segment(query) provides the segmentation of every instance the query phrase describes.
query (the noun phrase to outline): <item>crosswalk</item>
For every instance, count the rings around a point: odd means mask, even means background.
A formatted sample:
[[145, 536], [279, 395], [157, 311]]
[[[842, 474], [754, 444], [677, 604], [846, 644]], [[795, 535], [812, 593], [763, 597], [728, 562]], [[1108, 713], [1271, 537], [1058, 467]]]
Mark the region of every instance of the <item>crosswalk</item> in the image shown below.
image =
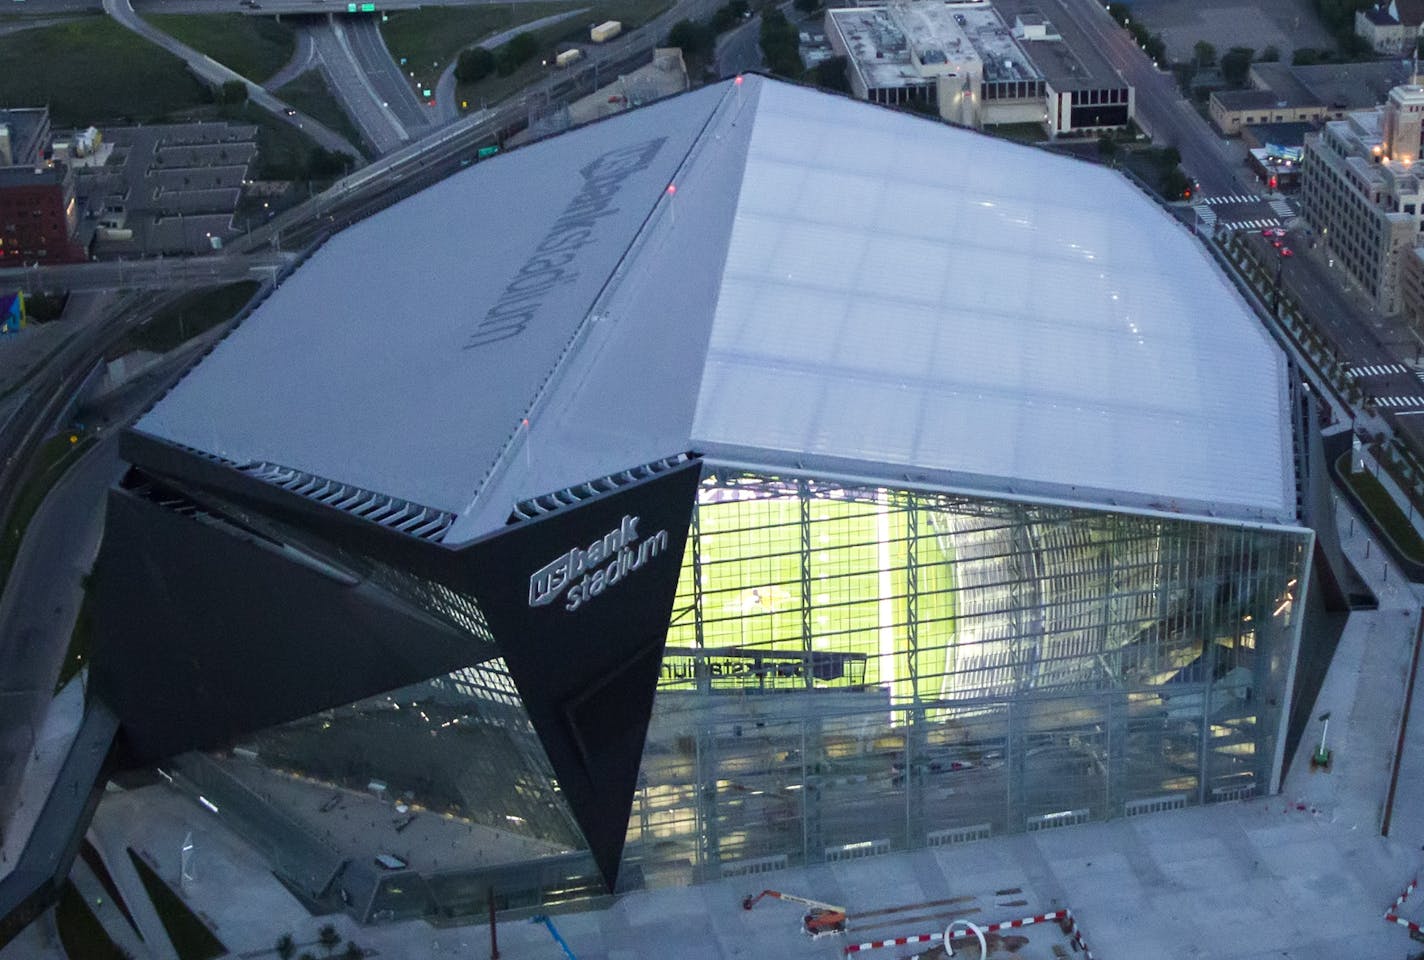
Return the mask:
[[1264, 219], [1237, 221], [1225, 221], [1220, 223], [1220, 227], [1227, 230], [1248, 230], [1263, 229], [1269, 227], [1276, 227], [1281, 225], [1279, 220], [1272, 218]]
[[1203, 226], [1210, 228], [1216, 225], [1218, 218], [1217, 214], [1210, 207], [1204, 206], [1200, 206], [1196, 208], [1196, 214]]
[[[1394, 363], [1389, 364], [1355, 365], [1348, 368], [1348, 372], [1355, 377], [1371, 377], [1407, 374], [1415, 372], [1402, 364]], [[1424, 374], [1420, 374], [1421, 379], [1424, 379]]]
[[1254, 203], [1260, 201], [1259, 197], [1248, 195], [1228, 195], [1204, 198], [1202, 202], [1208, 205], [1216, 205], [1237, 204]]
[[1277, 199], [1269, 202], [1268, 205], [1276, 216], [1284, 220], [1295, 218], [1295, 212], [1286, 200]]
[[1378, 397], [1371, 398], [1376, 406], [1394, 408], [1424, 406], [1424, 396], [1413, 395], [1415, 396], [1400, 396]]

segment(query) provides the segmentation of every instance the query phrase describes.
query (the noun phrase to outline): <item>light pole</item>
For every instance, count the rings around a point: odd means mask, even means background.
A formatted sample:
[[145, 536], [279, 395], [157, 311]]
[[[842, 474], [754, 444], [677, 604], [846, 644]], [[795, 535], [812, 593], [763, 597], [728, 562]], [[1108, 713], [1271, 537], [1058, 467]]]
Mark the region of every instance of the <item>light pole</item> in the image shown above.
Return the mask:
[[988, 953], [986, 940], [982, 931], [978, 926], [968, 920], [958, 919], [953, 921], [946, 927], [943, 937], [943, 941], [947, 955], [953, 957], [954, 953], [951, 940], [956, 927], [963, 927], [974, 934], [978, 940], [981, 950], [980, 958], [986, 958]]
[[1326, 711], [1317, 718], [1323, 723], [1319, 746], [1312, 757], [1311, 764], [1312, 768], [1328, 767], [1331, 759], [1331, 752], [1326, 745], [1326, 738], [1328, 731], [1328, 722], [1331, 715], [1330, 711]]

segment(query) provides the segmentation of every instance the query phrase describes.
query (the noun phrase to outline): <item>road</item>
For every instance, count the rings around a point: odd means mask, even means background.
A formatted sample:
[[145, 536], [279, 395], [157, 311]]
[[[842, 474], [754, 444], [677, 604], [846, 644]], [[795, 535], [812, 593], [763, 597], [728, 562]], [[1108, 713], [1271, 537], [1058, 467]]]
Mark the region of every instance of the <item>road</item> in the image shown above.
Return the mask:
[[309, 28], [329, 88], [365, 138], [379, 155], [385, 155], [409, 142], [411, 138], [404, 125], [386, 100], [379, 93], [362, 68], [351, 46], [344, 25], [332, 16], [324, 22], [313, 23]]
[[1201, 190], [1208, 195], [1255, 193], [1255, 187], [1225, 146], [1191, 105], [1180, 94], [1173, 75], [1157, 69], [1124, 28], [1110, 17], [1104, 7], [1095, 0], [1062, 0], [1061, 7], [1135, 90], [1135, 117], [1140, 127], [1150, 134], [1158, 145], [1173, 145], [1181, 152], [1183, 169], [1198, 180]]
[[362, 153], [341, 135], [296, 110], [250, 79], [246, 78], [152, 26], [137, 15], [129, 0], [103, 0], [104, 11], [121, 25], [183, 59], [198, 78], [215, 85], [235, 81], [244, 83], [248, 90], [249, 100], [281, 121], [296, 126], [324, 148], [347, 154], [359, 162]]
[[306, 72], [318, 66], [319, 62], [312, 36], [306, 25], [298, 23], [293, 26], [296, 43], [293, 55], [287, 64], [263, 83], [264, 87], [274, 92]]
[[13, 285], [26, 289], [102, 290], [203, 285], [246, 279], [269, 279], [290, 267], [295, 261], [295, 255], [278, 251], [263, 250], [251, 254], [229, 253], [198, 257], [148, 259], [128, 261], [101, 261], [22, 268], [0, 268], [0, 286]]
[[[459, 62], [456, 58], [444, 67], [435, 90], [436, 98], [437, 124], [452, 123], [461, 116], [461, 110], [456, 101], [457, 82], [454, 73]], [[492, 51], [519, 33], [534, 31], [563, 20], [585, 13], [588, 8], [578, 9], [542, 18], [498, 33], [479, 41], [475, 45]]]
[[759, 42], [761, 21], [760, 16], [756, 16], [719, 37], [716, 44], [714, 62], [719, 78], [760, 69], [762, 64], [762, 54]]
[[417, 138], [429, 128], [435, 118], [435, 111], [416, 95], [413, 85], [397, 64], [386, 46], [379, 29], [379, 22], [374, 15], [342, 18], [347, 41], [355, 62], [369, 80], [380, 99], [388, 104], [412, 139]]

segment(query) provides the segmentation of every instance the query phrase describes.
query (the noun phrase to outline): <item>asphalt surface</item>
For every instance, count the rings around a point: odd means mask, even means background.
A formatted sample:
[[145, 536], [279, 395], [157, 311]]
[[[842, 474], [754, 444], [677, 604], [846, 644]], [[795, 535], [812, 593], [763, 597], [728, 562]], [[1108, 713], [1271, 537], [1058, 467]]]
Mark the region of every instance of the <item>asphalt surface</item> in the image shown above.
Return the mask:
[[294, 258], [292, 254], [264, 250], [250, 255], [227, 253], [200, 257], [160, 258], [126, 261], [101, 261], [22, 268], [0, 269], [0, 286], [15, 285], [28, 289], [113, 290], [128, 288], [161, 288], [221, 283], [244, 279], [269, 279], [292, 263]]
[[319, 62], [311, 33], [305, 25], [299, 23], [294, 26], [296, 45], [292, 58], [278, 72], [264, 82], [263, 86], [271, 91], [275, 91], [308, 71], [317, 67]]
[[1063, 0], [1062, 8], [1108, 60], [1134, 88], [1136, 121], [1160, 146], [1173, 145], [1181, 152], [1183, 169], [1198, 181], [1203, 192], [1210, 195], [1257, 192], [1226, 145], [1182, 96], [1171, 73], [1158, 70], [1125, 29], [1110, 17], [1104, 7], [1095, 0]]
[[760, 16], [756, 16], [718, 38], [714, 58], [714, 64], [719, 76], [723, 78], [741, 73], [759, 70], [762, 65], [762, 52], [759, 45]]
[[233, 81], [243, 82], [247, 86], [250, 101], [279, 119], [301, 129], [320, 146], [358, 158], [362, 155], [357, 148], [343, 137], [310, 117], [300, 113], [251, 80], [238, 74], [209, 57], [185, 45], [142, 20], [133, 9], [130, 0], [104, 0], [104, 10], [121, 25], [183, 59], [197, 77], [215, 85]]
[[363, 72], [382, 101], [387, 103], [412, 139], [420, 136], [437, 118], [436, 112], [418, 97], [409, 79], [402, 71], [389, 51], [379, 30], [379, 19], [373, 15], [341, 18], [347, 42], [358, 68]]
[[384, 155], [407, 143], [411, 138], [404, 125], [364, 72], [352, 48], [344, 26], [333, 17], [324, 22], [312, 23], [309, 30], [330, 89], [365, 138], [379, 154]]

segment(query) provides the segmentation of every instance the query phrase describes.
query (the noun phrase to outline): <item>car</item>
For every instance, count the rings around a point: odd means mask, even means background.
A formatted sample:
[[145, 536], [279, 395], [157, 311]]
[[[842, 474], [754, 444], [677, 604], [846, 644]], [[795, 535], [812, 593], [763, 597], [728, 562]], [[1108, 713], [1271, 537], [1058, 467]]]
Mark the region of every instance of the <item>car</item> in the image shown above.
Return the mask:
[[297, 110], [292, 107], [286, 107], [284, 113], [288, 116], [297, 116]]
[[1283, 246], [1283, 242], [1279, 239], [1272, 239], [1271, 242], [1273, 247], [1278, 249]]
[[1287, 236], [1287, 231], [1281, 227], [1270, 228], [1270, 235], [1279, 238], [1283, 238]]
[[1288, 247], [1282, 247], [1280, 251], [1281, 256], [1286, 257], [1290, 257], [1294, 255], [1292, 249]]
[[1261, 236], [1265, 238], [1269, 238], [1274, 236], [1273, 229], [1268, 227], [1261, 230]]

